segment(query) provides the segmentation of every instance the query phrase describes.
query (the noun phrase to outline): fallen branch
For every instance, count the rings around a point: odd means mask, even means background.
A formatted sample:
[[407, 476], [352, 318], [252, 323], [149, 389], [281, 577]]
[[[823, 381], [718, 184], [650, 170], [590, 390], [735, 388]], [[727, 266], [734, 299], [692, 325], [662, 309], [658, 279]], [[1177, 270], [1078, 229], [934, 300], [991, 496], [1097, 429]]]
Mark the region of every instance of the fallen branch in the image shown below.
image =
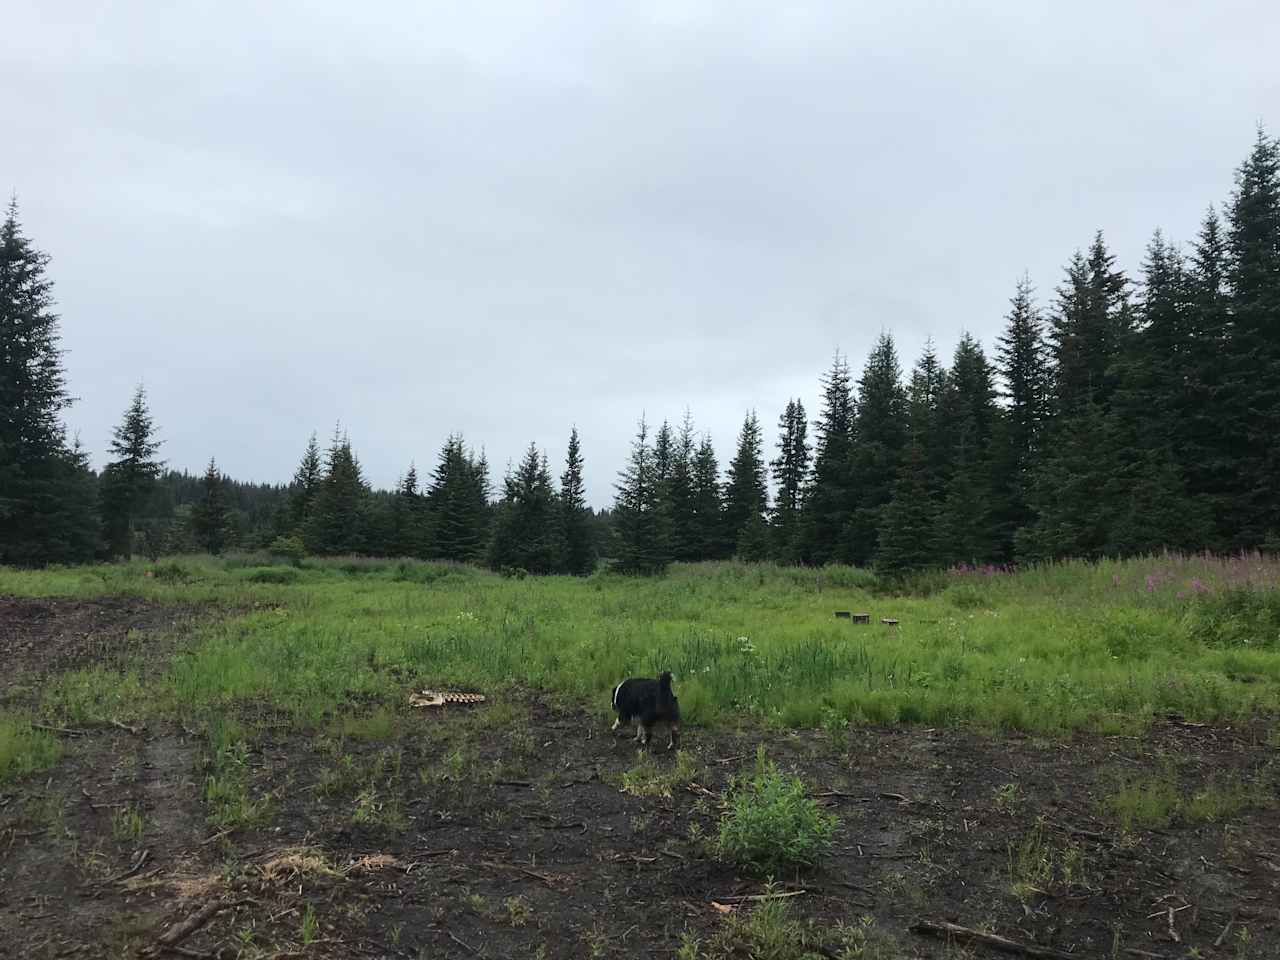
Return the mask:
[[918, 921], [908, 928], [913, 932], [933, 935], [947, 939], [964, 940], [982, 944], [1004, 952], [1049, 960], [1077, 960], [1067, 954], [1053, 949], [1032, 944], [1024, 944], [995, 934], [987, 933], [947, 922], [929, 921]]
[[236, 827], [229, 827], [221, 831], [220, 831], [200, 842], [199, 846], [204, 846], [214, 842], [230, 834]]
[[109, 879], [102, 881], [102, 885], [107, 885], [119, 882], [132, 876], [138, 872], [149, 857], [150, 849], [144, 849], [135, 858], [129, 869]]
[[157, 938], [155, 945], [146, 949], [144, 955], [153, 957], [163, 950], [170, 949], [189, 937], [210, 921], [214, 916], [224, 911], [253, 903], [250, 898], [231, 901], [209, 903], [186, 919], [173, 925]]
[[514, 780], [495, 780], [494, 784], [498, 786], [504, 786], [524, 788], [528, 788], [533, 786], [532, 781]]
[[731, 904], [735, 903], [754, 902], [785, 899], [803, 895], [808, 892], [805, 888], [779, 893], [748, 895], [719, 896], [714, 898], [716, 902]]
[[451, 932], [446, 930], [445, 932], [453, 941], [461, 946], [474, 955], [478, 954], [478, 950], [459, 938]]
[[500, 863], [495, 861], [481, 861], [481, 865], [494, 869], [518, 872], [541, 882], [549, 888], [555, 890], [559, 890], [558, 880], [555, 876], [528, 869], [517, 865]]

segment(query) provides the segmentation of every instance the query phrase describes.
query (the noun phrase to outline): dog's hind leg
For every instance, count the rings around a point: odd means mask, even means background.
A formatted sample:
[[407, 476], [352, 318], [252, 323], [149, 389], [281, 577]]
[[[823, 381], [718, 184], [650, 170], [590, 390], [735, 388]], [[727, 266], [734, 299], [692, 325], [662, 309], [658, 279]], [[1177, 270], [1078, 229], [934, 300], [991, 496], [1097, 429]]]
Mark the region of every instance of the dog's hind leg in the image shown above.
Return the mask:
[[621, 725], [621, 717], [616, 718], [611, 728], [611, 732], [617, 731]]

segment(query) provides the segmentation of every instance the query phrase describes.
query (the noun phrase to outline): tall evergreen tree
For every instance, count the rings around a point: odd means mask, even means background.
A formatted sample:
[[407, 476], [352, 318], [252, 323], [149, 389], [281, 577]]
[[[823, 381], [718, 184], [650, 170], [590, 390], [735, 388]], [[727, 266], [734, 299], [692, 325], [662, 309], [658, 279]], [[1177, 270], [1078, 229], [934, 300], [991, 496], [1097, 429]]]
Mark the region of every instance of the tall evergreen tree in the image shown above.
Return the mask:
[[1049, 342], [1053, 363], [1052, 392], [1055, 413], [1059, 418], [1070, 417], [1090, 403], [1096, 403], [1105, 413], [1117, 384], [1116, 362], [1132, 321], [1127, 291], [1128, 281], [1123, 273], [1115, 268], [1115, 257], [1107, 250], [1102, 234], [1097, 232], [1086, 256], [1078, 252], [1067, 267], [1066, 281], [1058, 290], [1057, 309], [1050, 323]]
[[946, 431], [943, 416], [943, 403], [947, 387], [947, 372], [938, 360], [932, 340], [929, 340], [913, 371], [908, 389], [907, 410], [907, 424], [908, 444], [920, 446], [925, 487], [932, 499], [939, 500], [944, 496], [951, 467], [951, 446], [953, 438]]
[[815, 446], [811, 487], [806, 498], [804, 516], [804, 560], [819, 565], [839, 558], [841, 535], [855, 506], [851, 467], [856, 424], [855, 406], [851, 386], [851, 376], [847, 360], [837, 352], [828, 373], [822, 378], [823, 404], [819, 418], [815, 424]]
[[1006, 561], [1013, 558], [1015, 532], [1033, 521], [1028, 498], [1043, 431], [1048, 421], [1048, 373], [1043, 324], [1029, 279], [1025, 275], [1017, 284], [1004, 332], [997, 340], [997, 364], [1006, 411], [998, 423], [992, 458], [994, 478], [992, 516], [996, 558]]
[[692, 476], [692, 513], [691, 528], [694, 532], [695, 559], [722, 559], [730, 554], [734, 546], [725, 533], [724, 507], [719, 465], [710, 436], [703, 435], [693, 459]]
[[739, 436], [736, 454], [728, 467], [724, 501], [726, 532], [736, 546], [750, 526], [752, 535], [758, 539], [761, 534], [759, 527], [768, 509], [768, 495], [765, 468], [763, 460], [762, 436], [757, 416], [754, 410], [746, 415]]
[[571, 431], [564, 469], [560, 479], [559, 511], [563, 551], [562, 570], [573, 575], [587, 575], [595, 569], [597, 558], [597, 547], [593, 520], [586, 502], [583, 472], [584, 464], [576, 425]]
[[778, 456], [770, 463], [777, 486], [777, 495], [772, 518], [775, 557], [783, 563], [797, 563], [801, 558], [801, 523], [804, 498], [808, 482], [811, 448], [807, 441], [807, 420], [804, 407], [800, 399], [791, 399], [779, 420]]
[[950, 469], [939, 517], [937, 546], [940, 562], [983, 562], [995, 558], [998, 553], [992, 458], [992, 440], [998, 421], [994, 373], [979, 342], [966, 332], [959, 342], [940, 402], [940, 412], [950, 444]]
[[1217, 213], [1211, 208], [1204, 218], [1188, 266], [1186, 279], [1191, 338], [1193, 346], [1185, 392], [1183, 436], [1178, 452], [1188, 497], [1210, 513], [1212, 529], [1206, 545], [1221, 551], [1237, 544], [1232, 498], [1236, 475], [1232, 449], [1241, 426], [1230, 418], [1231, 407], [1227, 385], [1230, 379], [1230, 306], [1227, 288], [1228, 255], [1225, 237]]
[[16, 201], [11, 201], [0, 229], [0, 563], [31, 565], [52, 562], [83, 562], [91, 559], [97, 543], [96, 488], [78, 441], [69, 448], [60, 414], [73, 402], [67, 392], [59, 342], [58, 317], [53, 311], [52, 285], [45, 273], [49, 258], [22, 233]]
[[920, 444], [912, 442], [907, 449], [894, 485], [891, 499], [881, 512], [881, 522], [878, 538], [879, 547], [875, 563], [877, 572], [888, 577], [897, 577], [913, 571], [938, 565], [938, 558], [934, 548], [937, 507], [929, 492], [927, 481], [928, 473], [925, 453]]
[[869, 565], [875, 557], [882, 510], [892, 497], [906, 439], [906, 392], [901, 381], [901, 372], [892, 335], [882, 332], [868, 359], [859, 382], [855, 443], [853, 448], [851, 482], [855, 505], [844, 531], [841, 560], [859, 565]]
[[670, 562], [669, 530], [660, 507], [657, 470], [653, 446], [649, 443], [647, 423], [641, 418], [627, 465], [619, 474], [619, 481], [615, 486], [617, 494], [613, 517], [619, 548], [616, 564], [619, 570], [630, 573], [651, 574], [663, 571]]
[[102, 508], [108, 544], [112, 554], [131, 559], [134, 547], [135, 529], [155, 488], [156, 481], [164, 464], [157, 456], [161, 442], [156, 438], [153, 420], [147, 405], [144, 386], [139, 384], [119, 426], [114, 429], [109, 451], [115, 459], [108, 463], [101, 478]]
[[1233, 431], [1234, 484], [1230, 490], [1230, 521], [1235, 533], [1234, 547], [1253, 547], [1265, 542], [1280, 546], [1280, 416], [1280, 142], [1269, 137], [1260, 129], [1250, 154], [1239, 169], [1228, 213], [1228, 264], [1227, 281], [1231, 319], [1224, 427]]
[[289, 528], [295, 531], [302, 529], [310, 517], [311, 511], [323, 480], [323, 463], [315, 432], [313, 432], [298, 468], [294, 475], [290, 491], [287, 515], [290, 521]]
[[532, 442], [519, 466], [504, 481], [504, 497], [498, 509], [489, 554], [489, 564], [495, 569], [514, 568], [537, 574], [550, 574], [562, 566], [563, 540], [561, 535], [560, 514], [546, 459]]
[[191, 507], [191, 526], [197, 544], [203, 549], [216, 556], [222, 553], [227, 545], [229, 529], [229, 510], [223, 478], [212, 457], [203, 478], [203, 498]]
[[430, 520], [431, 552], [434, 557], [462, 562], [475, 562], [482, 559], [488, 540], [490, 523], [488, 465], [483, 451], [478, 457], [468, 452], [460, 434], [448, 438], [442, 448], [427, 496], [427, 503]]
[[679, 431], [674, 440], [672, 464], [666, 490], [667, 512], [670, 523], [672, 556], [676, 561], [690, 562], [702, 559], [702, 546], [696, 520], [697, 509], [695, 501], [695, 447], [692, 414], [686, 409]]
[[428, 556], [426, 504], [420, 488], [415, 464], [411, 462], [407, 472], [399, 482], [390, 506], [388, 553], [393, 555], [408, 557], [423, 557]]
[[307, 548], [317, 554], [337, 555], [364, 552], [367, 548], [367, 533], [370, 490], [363, 477], [359, 463], [346, 434], [340, 434], [336, 431], [326, 456], [324, 477], [320, 485], [305, 532]]

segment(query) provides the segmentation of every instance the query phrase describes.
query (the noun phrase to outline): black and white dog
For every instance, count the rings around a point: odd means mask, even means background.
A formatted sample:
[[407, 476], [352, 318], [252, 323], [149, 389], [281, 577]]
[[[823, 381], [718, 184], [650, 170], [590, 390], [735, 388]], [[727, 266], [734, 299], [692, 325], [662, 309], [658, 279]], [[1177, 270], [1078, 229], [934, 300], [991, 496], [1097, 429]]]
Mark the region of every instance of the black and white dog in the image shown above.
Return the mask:
[[672, 674], [664, 671], [657, 680], [645, 678], [629, 678], [618, 684], [613, 691], [612, 706], [618, 716], [611, 729], [615, 731], [621, 726], [634, 720], [638, 722], [636, 740], [648, 747], [654, 723], [665, 722], [669, 730], [668, 751], [677, 745], [679, 737], [680, 712], [677, 698], [672, 690]]

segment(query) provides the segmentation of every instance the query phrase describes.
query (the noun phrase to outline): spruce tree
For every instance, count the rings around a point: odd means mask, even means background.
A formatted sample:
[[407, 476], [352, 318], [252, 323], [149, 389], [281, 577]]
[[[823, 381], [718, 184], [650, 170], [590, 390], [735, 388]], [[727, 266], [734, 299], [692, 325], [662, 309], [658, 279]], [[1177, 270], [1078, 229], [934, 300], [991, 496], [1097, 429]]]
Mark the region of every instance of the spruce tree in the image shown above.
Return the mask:
[[846, 359], [837, 352], [828, 373], [822, 378], [823, 404], [819, 418], [815, 424], [815, 446], [811, 487], [805, 500], [804, 519], [804, 560], [819, 565], [838, 559], [842, 533], [854, 509], [854, 495], [851, 471], [856, 419], [850, 372]]
[[358, 460], [345, 433], [341, 434], [336, 431], [326, 456], [324, 477], [321, 483], [305, 530], [307, 547], [312, 553], [334, 555], [366, 552], [370, 490], [364, 480]]
[[1228, 255], [1225, 237], [1217, 214], [1211, 207], [1203, 220], [1187, 269], [1186, 279], [1192, 351], [1185, 390], [1185, 407], [1182, 446], [1177, 451], [1188, 497], [1210, 513], [1212, 528], [1205, 545], [1218, 550], [1226, 550], [1237, 544], [1232, 496], [1236, 475], [1232, 449], [1241, 426], [1230, 419], [1227, 386], [1230, 379], [1230, 306], [1227, 288]]
[[851, 479], [854, 508], [843, 533], [840, 559], [858, 565], [869, 565], [875, 557], [882, 509], [891, 499], [897, 478], [906, 437], [906, 393], [901, 382], [901, 372], [892, 335], [883, 332], [869, 356], [859, 383], [856, 429], [856, 441], [853, 448]]
[[1280, 374], [1280, 141], [1270, 138], [1260, 128], [1250, 154], [1239, 169], [1228, 212], [1228, 258], [1227, 285], [1231, 318], [1222, 428], [1231, 432], [1234, 480], [1228, 492], [1231, 508], [1228, 521], [1235, 533], [1233, 547], [1249, 547], [1280, 542]]
[[591, 573], [595, 568], [597, 560], [597, 548], [593, 519], [586, 503], [583, 472], [584, 464], [576, 425], [571, 431], [564, 470], [561, 476], [559, 504], [561, 535], [563, 546], [561, 569], [567, 573], [581, 576]]
[[495, 569], [514, 569], [536, 574], [550, 574], [561, 567], [563, 548], [559, 509], [546, 459], [532, 442], [518, 468], [505, 479], [503, 500], [499, 507], [489, 554], [489, 565]]
[[778, 456], [770, 463], [777, 486], [777, 495], [772, 517], [773, 545], [772, 553], [781, 563], [799, 563], [803, 546], [801, 540], [801, 523], [812, 449], [807, 441], [807, 420], [804, 407], [800, 399], [791, 399], [779, 420]]
[[1132, 322], [1128, 296], [1128, 279], [1115, 266], [1115, 257], [1107, 250], [1102, 234], [1097, 232], [1086, 256], [1078, 251], [1067, 267], [1066, 281], [1058, 290], [1057, 308], [1050, 325], [1049, 342], [1052, 361], [1052, 392], [1055, 415], [1060, 418], [1070, 417], [1092, 402], [1106, 412], [1117, 384], [1116, 363]]
[[641, 418], [627, 465], [619, 474], [619, 481], [615, 486], [617, 493], [613, 516], [619, 551], [616, 561], [617, 569], [627, 573], [650, 574], [662, 572], [670, 562], [669, 534], [660, 506], [656, 463], [647, 425]]
[[114, 429], [109, 451], [115, 458], [107, 464], [101, 479], [102, 509], [108, 545], [112, 554], [131, 559], [134, 547], [135, 530], [151, 495], [164, 462], [156, 457], [162, 441], [156, 440], [154, 424], [147, 405], [144, 386], [139, 384], [119, 426]]
[[393, 555], [407, 557], [425, 557], [427, 544], [425, 501], [419, 487], [419, 482], [415, 464], [411, 462], [407, 472], [399, 481], [390, 506], [388, 538], [388, 552]]
[[882, 509], [875, 566], [877, 572], [886, 577], [895, 578], [919, 569], [924, 569], [939, 564], [933, 548], [935, 538], [936, 506], [929, 494], [927, 462], [923, 448], [917, 443], [912, 443], [907, 449], [894, 484], [890, 502]]
[[427, 503], [430, 526], [431, 555], [438, 558], [466, 562], [477, 562], [482, 559], [488, 542], [490, 522], [488, 464], [482, 451], [478, 457], [467, 450], [460, 434], [448, 438], [442, 448], [427, 496]]
[[996, 558], [1005, 562], [1013, 558], [1016, 532], [1034, 520], [1028, 499], [1044, 429], [1048, 421], [1048, 368], [1043, 324], [1029, 279], [1025, 275], [1017, 284], [1004, 332], [997, 340], [997, 366], [1006, 411], [997, 424], [997, 434], [993, 446], [993, 489], [992, 522]]
[[222, 553], [227, 544], [229, 528], [229, 511], [223, 478], [212, 457], [203, 478], [203, 497], [191, 507], [191, 526], [197, 544], [203, 549], [216, 556]]
[[0, 231], [0, 563], [34, 565], [52, 562], [84, 562], [92, 559], [97, 543], [96, 486], [78, 442], [69, 447], [60, 415], [70, 404], [59, 344], [58, 317], [53, 311], [52, 284], [45, 273], [49, 260], [21, 230], [16, 200], [10, 203]]
[[670, 523], [672, 556], [676, 561], [690, 562], [702, 559], [702, 546], [696, 520], [694, 472], [696, 451], [691, 413], [686, 409], [679, 431], [674, 438], [672, 461], [666, 492], [667, 513]]
[[294, 475], [289, 494], [288, 515], [291, 529], [295, 531], [301, 530], [310, 518], [313, 505], [323, 479], [323, 465], [316, 434], [313, 432], [298, 468]]
[[695, 559], [707, 560], [724, 558], [730, 554], [734, 547], [725, 534], [723, 493], [718, 462], [710, 436], [703, 435], [693, 459], [692, 475], [692, 513], [691, 528], [694, 532]]
[[942, 417], [942, 405], [947, 383], [947, 372], [938, 360], [931, 338], [912, 372], [907, 401], [907, 424], [908, 444], [918, 445], [923, 459], [925, 486], [932, 498], [939, 499], [944, 495], [951, 465], [950, 449], [952, 439], [944, 428]]
[[[746, 416], [739, 435], [737, 451], [728, 468], [724, 496], [725, 531], [736, 546], [748, 526], [756, 527], [758, 523], [762, 523], [768, 508], [768, 495], [760, 427], [756, 413], [753, 409]], [[759, 534], [759, 530], [753, 530], [753, 535]]]
[[992, 438], [996, 430], [999, 414], [996, 404], [995, 373], [978, 341], [966, 332], [957, 346], [940, 401], [940, 414], [949, 443], [950, 463], [945, 495], [939, 512], [936, 542], [939, 560], [944, 563], [989, 561], [997, 556], [997, 529], [993, 512], [995, 500], [992, 467]]

